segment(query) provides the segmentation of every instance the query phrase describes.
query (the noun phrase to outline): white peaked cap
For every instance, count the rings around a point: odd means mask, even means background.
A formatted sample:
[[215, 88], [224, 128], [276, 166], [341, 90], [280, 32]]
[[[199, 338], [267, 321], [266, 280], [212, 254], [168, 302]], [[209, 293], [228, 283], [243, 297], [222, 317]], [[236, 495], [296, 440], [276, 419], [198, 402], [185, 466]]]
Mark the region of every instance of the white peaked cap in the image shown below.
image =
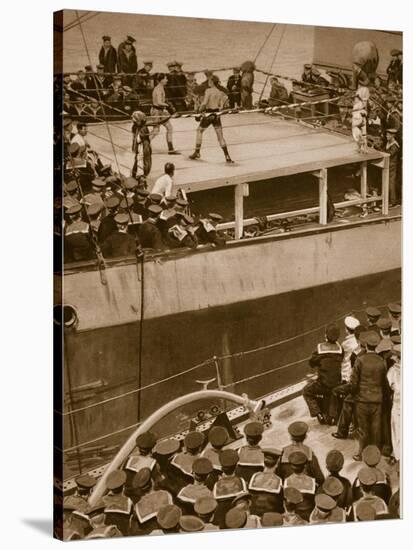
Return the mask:
[[346, 318], [345, 316], [344, 322], [345, 326], [351, 330], [354, 330], [357, 326], [361, 325], [360, 324], [359, 320], [352, 316], [347, 316]]

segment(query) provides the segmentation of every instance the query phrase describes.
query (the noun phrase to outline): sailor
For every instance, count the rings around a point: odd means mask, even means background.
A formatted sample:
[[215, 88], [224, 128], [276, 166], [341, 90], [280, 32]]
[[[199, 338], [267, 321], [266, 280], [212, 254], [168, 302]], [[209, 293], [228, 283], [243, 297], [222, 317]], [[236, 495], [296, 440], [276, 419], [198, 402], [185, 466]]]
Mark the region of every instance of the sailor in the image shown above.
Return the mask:
[[200, 457], [193, 462], [192, 467], [193, 482], [187, 485], [181, 489], [177, 496], [181, 508], [184, 514], [194, 514], [194, 505], [198, 498], [203, 497], [212, 497], [212, 493], [207, 486], [207, 481], [209, 476], [213, 470], [212, 464], [208, 458]]
[[201, 519], [193, 515], [182, 515], [179, 521], [180, 532], [185, 533], [193, 533], [197, 532], [204, 531], [205, 526]]
[[228, 96], [229, 104], [230, 108], [236, 108], [240, 107], [241, 103], [241, 80], [240, 67], [233, 67], [233, 73], [228, 79], [226, 87], [228, 91]]
[[388, 509], [386, 503], [379, 497], [373, 494], [373, 488], [377, 482], [377, 475], [374, 468], [364, 467], [358, 472], [358, 478], [360, 482], [362, 497], [354, 502], [352, 509], [352, 516], [355, 521], [357, 521], [358, 513], [358, 508], [362, 503], [366, 503], [372, 506], [375, 510], [377, 516], [388, 513]]
[[356, 517], [353, 519], [356, 521], [371, 521], [375, 520], [377, 515], [376, 512], [375, 508], [373, 506], [366, 502], [361, 502], [357, 507]]
[[117, 230], [107, 237], [107, 238], [102, 245], [102, 251], [104, 256], [108, 258], [128, 256], [134, 255], [136, 252], [136, 243], [134, 237], [128, 232], [129, 218], [128, 214], [122, 213], [115, 214], [114, 220], [116, 224]]
[[148, 534], [157, 528], [156, 518], [160, 509], [167, 505], [173, 504], [173, 499], [171, 494], [164, 489], [155, 489], [151, 470], [145, 467], [136, 473], [133, 483], [133, 487], [136, 491], [136, 493], [140, 493], [140, 497], [134, 506], [135, 515], [133, 521], [132, 534], [137, 535]]
[[158, 205], [152, 204], [147, 208], [148, 213], [148, 217], [146, 221], [140, 226], [139, 233], [139, 238], [142, 248], [150, 248], [158, 251], [164, 248], [161, 232], [157, 225], [157, 221], [159, 216], [162, 211], [162, 207]]
[[90, 495], [92, 489], [96, 484], [97, 480], [93, 477], [88, 474], [83, 474], [75, 478], [76, 488], [74, 494], [64, 497], [63, 503], [65, 507], [72, 506], [74, 510], [78, 510], [82, 512], [85, 512], [88, 506], [88, 499]]
[[288, 430], [291, 440], [290, 444], [283, 448], [280, 462], [278, 468], [278, 473], [282, 479], [284, 479], [293, 473], [289, 460], [290, 454], [295, 451], [301, 451], [307, 456], [307, 461], [305, 471], [308, 475], [315, 478], [319, 486], [324, 482], [324, 476], [321, 470], [318, 459], [311, 448], [304, 443], [308, 432], [309, 427], [308, 424], [302, 421], [295, 421], [288, 426]]
[[141, 100], [151, 100], [151, 93], [154, 86], [154, 77], [151, 73], [153, 66], [153, 61], [147, 60], [143, 62], [143, 67], [137, 71], [137, 84], [136, 88]]
[[370, 331], [374, 331], [378, 333], [379, 335], [380, 331], [377, 325], [377, 322], [381, 316], [381, 313], [379, 309], [375, 307], [368, 307], [365, 311], [365, 312], [367, 316], [368, 323], [367, 330]]
[[390, 336], [401, 335], [401, 306], [396, 303], [389, 303], [388, 306], [389, 318], [391, 322]]
[[312, 84], [316, 83], [316, 78], [313, 74], [313, 68], [312, 64], [306, 63], [308, 64], [304, 64], [304, 70], [301, 76], [302, 83], [303, 82], [304, 82], [308, 84]]
[[386, 128], [386, 147], [385, 149], [386, 153], [390, 155], [389, 162], [389, 197], [390, 205], [394, 206], [400, 203], [398, 195], [398, 170], [400, 149], [400, 145], [396, 139], [398, 131], [396, 128]]
[[329, 451], [326, 457], [326, 467], [329, 474], [325, 481], [328, 480], [327, 485], [321, 485], [321, 491], [332, 496], [336, 484], [331, 480], [335, 480], [339, 481], [343, 489], [336, 499], [337, 505], [344, 509], [348, 510], [353, 502], [352, 486], [349, 480], [340, 474], [344, 464], [344, 457], [341, 451], [334, 449]]
[[102, 46], [99, 52], [99, 62], [104, 68], [104, 73], [115, 73], [117, 68], [117, 54], [116, 50], [111, 43], [111, 37], [105, 34], [102, 38]]
[[177, 222], [168, 229], [167, 234], [167, 240], [168, 244], [171, 249], [178, 248], [189, 248], [194, 249], [197, 247], [198, 243], [195, 233], [196, 232], [188, 230], [193, 226], [194, 221], [193, 217], [185, 213], [176, 213], [175, 217]]
[[156, 473], [159, 478], [159, 469], [157, 466], [156, 459], [152, 456], [152, 451], [156, 444], [156, 438], [152, 432], [148, 431], [137, 436], [136, 441], [136, 446], [127, 460], [124, 468], [127, 474], [127, 478], [125, 494], [128, 494], [127, 491], [129, 489], [135, 475], [139, 471], [144, 468], [149, 468], [152, 473], [152, 477]]
[[205, 437], [203, 433], [198, 431], [191, 431], [184, 437], [184, 450], [176, 454], [171, 461], [171, 465], [175, 467], [179, 475], [181, 483], [181, 488], [194, 481], [193, 470], [193, 464], [200, 456], [201, 451], [204, 445]]
[[165, 534], [170, 534], [179, 532], [179, 522], [182, 515], [181, 509], [177, 506], [173, 504], [169, 504], [160, 508], [158, 511], [156, 518], [157, 523], [160, 529], [156, 529], [151, 532], [150, 535]]
[[[327, 420], [332, 424], [334, 420], [333, 415], [335, 411], [334, 398], [331, 391], [341, 382], [341, 365], [344, 355], [342, 346], [337, 341], [340, 333], [338, 328], [334, 323], [327, 326], [325, 334], [325, 341], [319, 344], [309, 361], [310, 367], [317, 369], [317, 380], [307, 383], [303, 391], [303, 396], [309, 408], [310, 415], [317, 418], [320, 424], [325, 424]], [[320, 396], [328, 401], [328, 405], [323, 407], [328, 409], [326, 415], [320, 407]]]
[[353, 460], [361, 460], [361, 454], [364, 448], [370, 444], [380, 444], [381, 440], [381, 424], [383, 395], [388, 389], [386, 375], [386, 369], [384, 360], [374, 351], [381, 340], [376, 331], [368, 331], [366, 338], [367, 352], [364, 354], [359, 355], [354, 365], [350, 381], [355, 401], [355, 412], [358, 430], [359, 444], [359, 449], [358, 454], [353, 456]]
[[158, 193], [150, 193], [148, 197], [149, 203], [150, 205], [154, 205], [161, 206], [162, 199], [162, 195]]
[[157, 487], [165, 489], [175, 496], [179, 492], [180, 486], [176, 479], [174, 472], [176, 469], [171, 465], [171, 461], [175, 454], [179, 452], [180, 448], [180, 442], [174, 438], [168, 438], [157, 442], [153, 449], [152, 453], [156, 460], [159, 467], [160, 474], [160, 478], [157, 483]]
[[76, 205], [80, 204], [79, 197], [79, 193], [77, 181], [74, 179], [72, 179], [66, 183], [65, 182], [64, 189], [63, 206], [65, 210], [66, 210], [72, 206], [76, 206]]
[[212, 123], [219, 143], [225, 155], [226, 162], [232, 164], [233, 162], [229, 154], [226, 143], [224, 139], [223, 134], [221, 119], [219, 112], [223, 110], [227, 103], [228, 99], [227, 95], [218, 88], [219, 80], [216, 75], [212, 75], [208, 82], [209, 86], [205, 93], [204, 98], [199, 108], [199, 113], [201, 113], [199, 126], [197, 130], [195, 151], [189, 158], [193, 160], [200, 159], [200, 151], [202, 144], [202, 139], [203, 133]]
[[[362, 458], [364, 465], [374, 470], [376, 474], [376, 482], [371, 489], [371, 493], [381, 498], [388, 505], [392, 493], [389, 478], [385, 472], [379, 467], [382, 455], [378, 447], [374, 445], [369, 445], [363, 449]], [[362, 495], [359, 477], [357, 475], [353, 483], [353, 499], [358, 500]]]
[[219, 426], [214, 426], [208, 433], [208, 443], [204, 450], [201, 454], [202, 457], [208, 458], [211, 462], [213, 467], [213, 471], [210, 477], [214, 479], [214, 484], [217, 480], [222, 471], [222, 469], [219, 457], [220, 453], [224, 447], [229, 441], [229, 436], [228, 432], [225, 427]]
[[63, 541], [78, 540], [82, 539], [84, 535], [83, 530], [78, 528], [77, 520], [73, 515], [73, 513], [76, 509], [76, 505], [71, 503], [64, 500], [63, 505], [63, 528], [62, 535]]
[[321, 493], [315, 496], [315, 506], [309, 517], [309, 524], [334, 523], [346, 522], [346, 516], [345, 511], [337, 506], [333, 498], [325, 494]]
[[135, 203], [133, 208], [135, 213], [142, 216], [143, 221], [146, 221], [148, 217], [147, 204], [149, 193], [146, 189], [138, 188], [135, 194]]
[[246, 528], [248, 518], [248, 514], [243, 510], [236, 508], [232, 508], [226, 512], [224, 524], [221, 528], [230, 529], [239, 529]]
[[218, 247], [225, 246], [226, 242], [225, 238], [221, 235], [217, 229], [217, 225], [223, 220], [222, 216], [216, 213], [209, 213], [208, 215], [200, 218], [198, 223], [195, 229], [197, 238], [200, 244], [206, 244], [210, 243]]
[[235, 497], [232, 502], [232, 509], [237, 509], [246, 512], [247, 516], [247, 520], [244, 528], [260, 528], [261, 526], [260, 518], [258, 515], [251, 513], [252, 496], [247, 492]]
[[290, 476], [285, 479], [283, 487], [285, 489], [292, 487], [300, 491], [303, 496], [303, 502], [297, 505], [296, 512], [304, 519], [308, 521], [310, 514], [314, 507], [314, 499], [316, 491], [316, 480], [304, 473], [307, 462], [307, 457], [305, 453], [301, 451], [293, 451], [289, 456], [289, 460], [290, 466], [293, 472]]
[[259, 444], [261, 440], [264, 429], [262, 422], [248, 422], [244, 428], [244, 432], [247, 444], [243, 446], [239, 449], [239, 459], [236, 471], [237, 475], [243, 478], [248, 484], [253, 474], [264, 469], [264, 454]]
[[388, 318], [380, 318], [377, 323], [380, 333], [381, 340], [376, 349], [376, 353], [378, 353], [385, 361], [388, 368], [392, 365], [389, 364], [389, 359], [391, 355], [391, 352], [393, 345], [391, 338], [392, 321]]
[[125, 39], [118, 45], [118, 57], [120, 52], [124, 47], [125, 43], [128, 42], [132, 45], [131, 48], [134, 53], [136, 53], [136, 49], [134, 45], [136, 43], [136, 39], [132, 36], [131, 35], [127, 35]]
[[67, 209], [66, 214], [68, 218], [68, 222], [65, 226], [64, 231], [64, 246], [65, 262], [70, 261], [79, 261], [93, 259], [93, 252], [90, 235], [90, 225], [82, 220], [82, 207], [79, 203], [78, 205], [74, 205]]
[[302, 505], [304, 500], [303, 496], [299, 490], [293, 487], [286, 487], [283, 492], [284, 500], [284, 507], [285, 511], [282, 516], [283, 518], [283, 524], [289, 526], [300, 525], [304, 525], [308, 523], [296, 511], [297, 507]]
[[390, 53], [392, 58], [386, 70], [388, 77], [387, 81], [388, 85], [391, 83], [402, 84], [402, 51], [399, 49], [392, 49]]
[[88, 507], [87, 512], [92, 529], [89, 533], [85, 538], [87, 540], [91, 540], [105, 538], [111, 538], [115, 537], [122, 536], [122, 534], [116, 525], [105, 525], [105, 516], [104, 512], [106, 505], [103, 500], [99, 500], [95, 505]]
[[387, 373], [387, 377], [390, 389], [392, 393], [391, 422], [392, 461], [400, 461], [400, 401], [401, 379], [401, 344], [397, 344], [393, 346], [392, 355], [393, 363]]
[[231, 506], [232, 499], [247, 492], [247, 487], [243, 478], [241, 478], [235, 474], [236, 467], [239, 459], [238, 454], [234, 449], [225, 449], [220, 452], [219, 458], [222, 469], [222, 475], [219, 480], [215, 483], [213, 490], [213, 496], [217, 500], [218, 505], [213, 522], [223, 528], [225, 523], [225, 515]]
[[270, 94], [268, 100], [268, 105], [272, 107], [277, 106], [284, 105], [288, 103], [288, 96], [289, 98], [288, 92], [284, 85], [279, 82], [278, 78], [274, 76], [271, 79], [271, 87]]
[[132, 510], [132, 502], [128, 497], [124, 495], [124, 488], [126, 480], [126, 473], [121, 470], [113, 470], [108, 476], [106, 480], [106, 487], [108, 492], [103, 498], [105, 505], [104, 514], [105, 512], [105, 525], [115, 525], [123, 535], [129, 534], [130, 521]]
[[278, 527], [283, 525], [284, 524], [283, 520], [283, 516], [281, 513], [273, 512], [265, 512], [262, 517], [261, 520], [261, 527], [265, 528], [266, 527]]
[[160, 133], [160, 125], [164, 126], [166, 130], [166, 137], [168, 149], [168, 154], [173, 155], [180, 154], [174, 149], [173, 142], [173, 128], [169, 119], [173, 111], [166, 99], [165, 87], [168, 81], [168, 77], [163, 73], [159, 73], [157, 76], [157, 83], [152, 92], [152, 102], [151, 115], [155, 122], [150, 138], [152, 140]]
[[215, 498], [211, 496], [199, 496], [194, 505], [194, 511], [197, 515], [204, 523], [204, 531], [215, 531], [219, 529], [213, 522], [214, 514], [217, 508], [218, 504]]
[[104, 203], [102, 195], [106, 184], [104, 180], [100, 178], [96, 178], [91, 181], [92, 187], [91, 192], [87, 194], [82, 198], [81, 203], [88, 206], [94, 203], [100, 203], [103, 207]]
[[123, 197], [120, 203], [119, 213], [125, 213], [128, 217], [128, 227], [127, 231], [135, 238], [135, 243], [138, 238], [140, 225], [143, 223], [143, 219], [141, 215], [135, 213], [133, 209], [134, 203], [134, 197]]
[[123, 47], [119, 46], [118, 51], [118, 57], [117, 61], [118, 67], [118, 71], [129, 76], [125, 77], [124, 84], [132, 87], [134, 84], [134, 75], [136, 75], [138, 64], [136, 53], [133, 43], [132, 37], [128, 37], [123, 44]]
[[104, 208], [103, 204], [96, 202], [87, 206], [87, 215], [90, 222], [90, 227], [93, 234], [97, 237], [98, 231], [100, 226], [101, 220], [102, 215]]
[[343, 382], [349, 382], [351, 373], [351, 363], [350, 359], [351, 355], [356, 349], [358, 347], [358, 343], [354, 334], [356, 327], [360, 325], [359, 320], [353, 316], [349, 316], [345, 317], [344, 322], [345, 327], [346, 335], [341, 345], [344, 353], [342, 362], [341, 367], [341, 377]]
[[177, 198], [175, 194], [164, 196], [161, 202], [164, 206], [158, 220], [158, 226], [161, 231], [163, 239], [167, 241], [168, 235], [168, 230], [177, 223], [179, 222], [179, 218], [177, 216], [177, 212], [175, 206]]
[[282, 479], [275, 473], [282, 451], [274, 448], [263, 448], [264, 458], [264, 468], [263, 472], [256, 472], [251, 478], [249, 485], [249, 490], [252, 496], [252, 511], [260, 517], [267, 512], [283, 512]]
[[117, 231], [117, 227], [116, 223], [114, 219], [119, 209], [120, 203], [120, 199], [114, 195], [105, 200], [105, 204], [107, 215], [102, 218], [99, 228], [98, 233], [98, 239], [101, 244], [113, 233]]
[[174, 76], [175, 86], [173, 93], [173, 98], [172, 102], [177, 112], [182, 112], [186, 111], [186, 103], [185, 101], [187, 93], [187, 79], [185, 74], [182, 69], [183, 63], [175, 60], [175, 72]]
[[[328, 522], [346, 522], [346, 516], [345, 507], [339, 504], [346, 504], [345, 501], [346, 496], [343, 484], [335, 477], [331, 476], [326, 478], [322, 486], [318, 489], [316, 497], [322, 494], [327, 496], [333, 500], [336, 506], [331, 511], [331, 515], [328, 516]], [[347, 505], [351, 507], [351, 500]], [[317, 504], [317, 499], [316, 502], [316, 507], [320, 508]], [[316, 514], [319, 519], [320, 515]], [[310, 518], [310, 524], [311, 522], [311, 516]]]

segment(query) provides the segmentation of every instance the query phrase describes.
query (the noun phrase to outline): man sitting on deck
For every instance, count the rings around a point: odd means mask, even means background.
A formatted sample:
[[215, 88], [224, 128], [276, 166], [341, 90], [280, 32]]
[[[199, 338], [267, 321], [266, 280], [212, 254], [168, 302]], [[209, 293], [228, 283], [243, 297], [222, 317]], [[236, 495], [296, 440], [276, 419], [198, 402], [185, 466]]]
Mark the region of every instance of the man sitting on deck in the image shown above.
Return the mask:
[[219, 79], [216, 75], [212, 75], [208, 81], [209, 88], [206, 90], [204, 98], [198, 111], [203, 114], [199, 117], [200, 123], [197, 130], [195, 151], [189, 158], [193, 160], [196, 160], [200, 158], [200, 151], [202, 144], [202, 136], [204, 131], [212, 124], [214, 128], [220, 145], [223, 150], [225, 157], [227, 163], [233, 163], [228, 151], [223, 135], [222, 125], [220, 115], [216, 114], [224, 108], [228, 100], [228, 98], [225, 93], [218, 89]]

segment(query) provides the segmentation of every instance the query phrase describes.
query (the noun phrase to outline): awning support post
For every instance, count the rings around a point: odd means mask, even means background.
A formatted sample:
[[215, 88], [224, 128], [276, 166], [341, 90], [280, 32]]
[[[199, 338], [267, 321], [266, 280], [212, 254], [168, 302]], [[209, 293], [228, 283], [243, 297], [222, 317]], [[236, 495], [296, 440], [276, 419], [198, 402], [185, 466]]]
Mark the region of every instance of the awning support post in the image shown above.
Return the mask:
[[243, 188], [243, 184], [236, 184], [234, 193], [235, 213], [235, 240], [241, 239], [243, 235], [243, 213], [244, 215], [243, 208], [243, 194], [244, 196]]
[[388, 215], [389, 209], [389, 155], [383, 158], [382, 175], [382, 215]]
[[367, 162], [365, 161], [361, 163], [360, 170], [360, 193], [363, 199], [367, 197]]
[[313, 175], [318, 178], [319, 182], [319, 225], [327, 225], [327, 198], [328, 184], [327, 169], [323, 168], [312, 172], [312, 176]]

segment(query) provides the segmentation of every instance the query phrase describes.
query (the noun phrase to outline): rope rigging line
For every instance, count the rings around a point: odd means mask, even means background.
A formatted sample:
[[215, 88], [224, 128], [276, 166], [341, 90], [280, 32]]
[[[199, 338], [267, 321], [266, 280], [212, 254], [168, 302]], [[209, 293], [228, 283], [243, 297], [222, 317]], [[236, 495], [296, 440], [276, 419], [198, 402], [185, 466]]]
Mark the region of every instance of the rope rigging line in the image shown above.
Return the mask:
[[278, 24], [273, 24], [270, 30], [261, 46], [258, 50], [253, 62], [254, 62], [254, 66], [259, 56], [263, 50], [272, 33], [275, 29], [277, 25]]
[[[90, 11], [85, 14], [81, 16], [80, 17], [80, 18], [83, 24], [84, 23], [88, 22], [95, 17], [101, 14], [99, 13], [101, 12], [90, 12]], [[75, 20], [67, 24], [67, 26], [63, 28], [63, 32], [66, 32], [75, 28], [81, 24]]]
[[[270, 72], [271, 72], [280, 48], [283, 37], [286, 29], [286, 25], [284, 25], [278, 44], [271, 62], [270, 68]], [[264, 91], [268, 81], [269, 75], [267, 75], [259, 97], [259, 101], [261, 101]]]

